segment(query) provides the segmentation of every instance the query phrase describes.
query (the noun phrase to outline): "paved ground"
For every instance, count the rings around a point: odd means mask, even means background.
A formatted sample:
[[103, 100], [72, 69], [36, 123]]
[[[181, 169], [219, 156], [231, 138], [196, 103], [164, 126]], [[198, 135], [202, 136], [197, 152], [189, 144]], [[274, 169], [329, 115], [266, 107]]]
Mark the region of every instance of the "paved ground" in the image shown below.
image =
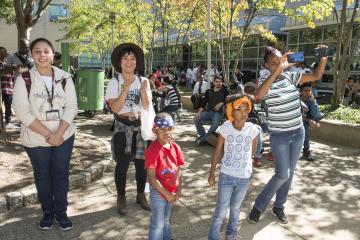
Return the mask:
[[[329, 240], [334, 239], [355, 240], [360, 239], [360, 176], [360, 149], [347, 148], [342, 146], [330, 145], [313, 141], [312, 146], [315, 156], [319, 159], [314, 163], [310, 163], [300, 160], [286, 207], [289, 218], [289, 224], [283, 225], [276, 222], [268, 209], [258, 224], [254, 225], [247, 222], [246, 218], [256, 196], [273, 173], [273, 163], [263, 159], [264, 166], [254, 170], [247, 196], [243, 203], [239, 225], [239, 239], [245, 240], [250, 239], [262, 240], [303, 239]], [[127, 217], [120, 217], [115, 210], [116, 193], [112, 172], [108, 172], [99, 180], [81, 189], [75, 190], [69, 193], [69, 208], [68, 212], [74, 222], [75, 228], [67, 232], [62, 232], [56, 227], [48, 231], [42, 231], [37, 228], [37, 224], [40, 217], [39, 205], [32, 205], [17, 211], [5, 212], [0, 213], [0, 239], [124, 239], [147, 239], [147, 235], [150, 213], [142, 210], [134, 203], [135, 196], [134, 167], [129, 171], [128, 196], [130, 212]], [[208, 188], [207, 179], [213, 148], [208, 146], [198, 148], [194, 146], [195, 129], [191, 122], [191, 116], [186, 112], [183, 123], [177, 126], [175, 138], [184, 151], [186, 162], [183, 181], [184, 185], [183, 196], [173, 209], [172, 224], [174, 239], [206, 239], [209, 223], [215, 206], [216, 188]], [[80, 125], [79, 130], [103, 139], [109, 139], [110, 133], [108, 129], [112, 118], [101, 115]], [[105, 119], [105, 124], [100, 121]]]

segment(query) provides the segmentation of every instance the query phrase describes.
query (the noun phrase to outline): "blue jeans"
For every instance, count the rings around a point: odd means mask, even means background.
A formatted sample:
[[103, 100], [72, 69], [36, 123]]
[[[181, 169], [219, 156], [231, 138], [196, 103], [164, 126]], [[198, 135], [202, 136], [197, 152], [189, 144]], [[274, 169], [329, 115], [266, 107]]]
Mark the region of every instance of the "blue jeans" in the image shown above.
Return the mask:
[[309, 123], [305, 122], [304, 123], [305, 136], [304, 138], [303, 151], [305, 152], [309, 152], [310, 150], [310, 128]]
[[263, 146], [262, 135], [263, 132], [261, 127], [259, 125], [255, 124], [254, 123], [255, 127], [259, 130], [259, 133], [256, 138], [257, 144], [255, 155], [255, 158], [260, 158], [261, 160], [262, 156], [262, 150]]
[[[219, 125], [222, 118], [222, 114], [219, 112], [209, 111], [205, 111], [203, 112], [202, 112], [199, 119], [195, 122], [195, 127], [196, 125], [197, 132], [200, 138], [200, 142], [205, 142], [210, 134], [215, 132]], [[211, 121], [211, 126], [206, 134], [205, 130], [203, 126], [204, 122], [204, 121]]]
[[59, 146], [45, 147], [34, 147], [32, 148], [24, 147], [31, 161], [33, 169], [38, 198], [41, 204], [42, 209], [44, 213], [57, 214], [57, 215], [67, 211], [67, 195], [69, 188], [69, 166], [75, 137], [73, 135], [65, 141]]
[[220, 229], [223, 221], [230, 206], [230, 212], [229, 221], [227, 226], [226, 235], [228, 239], [236, 238], [237, 234], [237, 225], [239, 217], [241, 204], [246, 194], [248, 187], [249, 179], [232, 177], [226, 174], [220, 173], [218, 184], [217, 204], [212, 220], [209, 231], [208, 240], [220, 240]]
[[304, 140], [304, 128], [302, 127], [291, 131], [283, 132], [270, 132], [270, 146], [275, 159], [275, 174], [269, 181], [265, 187], [256, 199], [254, 207], [261, 212], [265, 211], [268, 204], [276, 192], [276, 198], [274, 203], [274, 207], [280, 208], [284, 208], [284, 204], [287, 199], [289, 190], [291, 185], [294, 172], [301, 150]]
[[172, 238], [172, 234], [170, 224], [170, 220], [172, 205], [162, 197], [158, 191], [154, 188], [150, 186], [150, 194], [151, 216], [151, 222], [149, 228], [149, 240], [169, 240]]

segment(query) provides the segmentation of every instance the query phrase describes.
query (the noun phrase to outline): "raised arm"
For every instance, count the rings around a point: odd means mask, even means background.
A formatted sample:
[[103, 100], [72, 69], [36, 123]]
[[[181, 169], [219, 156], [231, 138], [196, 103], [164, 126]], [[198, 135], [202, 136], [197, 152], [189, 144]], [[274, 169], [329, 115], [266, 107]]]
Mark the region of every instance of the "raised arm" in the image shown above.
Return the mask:
[[309, 74], [302, 74], [301, 79], [300, 77], [299, 84], [301, 85], [308, 82], [313, 82], [322, 78], [323, 75], [325, 70], [327, 59], [327, 57], [324, 57], [320, 58], [319, 64], [318, 66], [313, 73]]

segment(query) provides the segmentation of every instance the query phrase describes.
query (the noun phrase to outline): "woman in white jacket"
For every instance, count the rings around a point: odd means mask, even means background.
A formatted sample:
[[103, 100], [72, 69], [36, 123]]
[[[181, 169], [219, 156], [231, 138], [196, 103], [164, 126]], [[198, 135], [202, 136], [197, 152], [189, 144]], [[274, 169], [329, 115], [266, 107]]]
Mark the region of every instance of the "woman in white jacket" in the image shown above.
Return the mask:
[[42, 38], [38, 38], [31, 43], [30, 48], [35, 65], [29, 72], [22, 73], [16, 80], [14, 90], [14, 100], [13, 105], [17, 118], [22, 122], [21, 133], [21, 141], [31, 161], [34, 173], [35, 182], [39, 199], [43, 213], [43, 217], [38, 225], [42, 229], [52, 229], [54, 216], [59, 223], [61, 230], [68, 230], [72, 228], [72, 223], [67, 216], [67, 197], [69, 182], [69, 167], [74, 141], [75, 128], [73, 120], [77, 113], [77, 102], [75, 89], [70, 74], [62, 70], [51, 65], [54, 55], [54, 48], [49, 40]]

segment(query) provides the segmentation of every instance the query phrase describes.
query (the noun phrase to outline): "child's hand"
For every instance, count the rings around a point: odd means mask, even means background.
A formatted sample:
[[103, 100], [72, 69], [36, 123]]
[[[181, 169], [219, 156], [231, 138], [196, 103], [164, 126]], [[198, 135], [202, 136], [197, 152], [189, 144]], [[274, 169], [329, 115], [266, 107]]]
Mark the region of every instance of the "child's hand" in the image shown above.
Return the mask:
[[320, 124], [312, 120], [309, 121], [310, 127], [311, 128], [316, 128], [320, 127]]
[[165, 197], [166, 197], [167, 201], [170, 203], [174, 203], [176, 200], [176, 195], [172, 193], [168, 192]]
[[214, 174], [210, 174], [208, 178], [209, 187], [210, 186], [214, 186], [215, 184], [215, 175]]
[[179, 190], [178, 190], [175, 195], [175, 202], [179, 200], [181, 194]]

